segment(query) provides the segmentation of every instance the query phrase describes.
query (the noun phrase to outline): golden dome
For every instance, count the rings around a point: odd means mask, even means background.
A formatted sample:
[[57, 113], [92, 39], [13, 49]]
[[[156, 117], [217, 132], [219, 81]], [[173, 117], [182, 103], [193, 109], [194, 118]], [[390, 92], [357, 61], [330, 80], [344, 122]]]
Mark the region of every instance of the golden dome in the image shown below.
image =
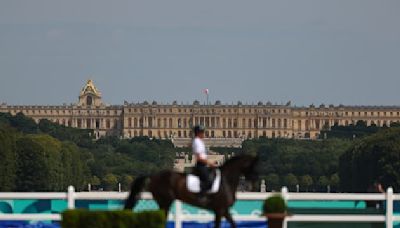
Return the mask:
[[80, 96], [90, 93], [91, 94], [93, 94], [99, 97], [101, 96], [101, 94], [94, 84], [92, 80], [90, 79], [89, 79], [86, 84], [83, 88], [80, 93]]

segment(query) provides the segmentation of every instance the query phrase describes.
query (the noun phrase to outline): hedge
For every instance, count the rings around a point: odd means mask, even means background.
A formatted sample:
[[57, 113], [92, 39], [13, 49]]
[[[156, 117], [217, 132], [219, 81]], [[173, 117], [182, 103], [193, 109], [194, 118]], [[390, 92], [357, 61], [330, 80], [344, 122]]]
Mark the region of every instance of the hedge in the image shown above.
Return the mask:
[[117, 211], [90, 211], [83, 209], [78, 209], [74, 210], [68, 210], [62, 213], [62, 217], [61, 228], [86, 228], [90, 227], [103, 228], [141, 228], [145, 227], [152, 228], [165, 228], [166, 220], [164, 212], [160, 210], [154, 211], [146, 211], [135, 213], [131, 211], [127, 210]]

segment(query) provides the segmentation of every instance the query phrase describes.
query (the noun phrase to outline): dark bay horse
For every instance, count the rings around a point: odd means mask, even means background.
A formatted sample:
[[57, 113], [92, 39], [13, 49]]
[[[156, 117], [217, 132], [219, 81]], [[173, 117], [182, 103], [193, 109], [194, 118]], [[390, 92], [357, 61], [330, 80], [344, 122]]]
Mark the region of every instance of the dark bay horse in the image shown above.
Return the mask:
[[167, 217], [170, 206], [176, 198], [177, 199], [192, 205], [210, 210], [212, 210], [215, 214], [215, 227], [220, 228], [221, 217], [225, 217], [232, 227], [236, 227], [231, 215], [229, 209], [234, 203], [236, 199], [235, 193], [239, 183], [239, 179], [241, 175], [245, 176], [246, 180], [254, 181], [258, 178], [255, 167], [258, 160], [258, 158], [250, 155], [240, 155], [234, 157], [227, 161], [224, 165], [220, 167], [221, 173], [221, 184], [218, 192], [210, 194], [207, 194], [206, 200], [199, 198], [198, 194], [194, 193], [188, 191], [186, 185], [186, 174], [165, 170], [150, 176], [141, 176], [135, 179], [132, 185], [130, 194], [125, 203], [125, 209], [132, 209], [139, 199], [139, 194], [143, 189], [145, 184], [145, 180], [149, 178], [148, 190], [152, 193], [153, 197], [158, 204], [160, 208], [164, 210]]

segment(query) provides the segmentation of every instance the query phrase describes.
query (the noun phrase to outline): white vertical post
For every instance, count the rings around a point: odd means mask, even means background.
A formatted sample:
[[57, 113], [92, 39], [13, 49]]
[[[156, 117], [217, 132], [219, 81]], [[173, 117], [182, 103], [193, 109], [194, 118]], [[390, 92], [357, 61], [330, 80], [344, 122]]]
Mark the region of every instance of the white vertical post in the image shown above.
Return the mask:
[[68, 188], [67, 199], [67, 205], [68, 209], [74, 209], [75, 207], [75, 190], [73, 186], [69, 186]]
[[393, 226], [393, 189], [394, 188], [390, 187], [387, 189], [386, 200], [386, 228], [392, 228]]
[[[288, 195], [288, 188], [285, 186], [283, 186], [281, 190], [281, 194], [282, 196], [286, 202], [287, 204], [289, 196]], [[283, 222], [283, 228], [287, 228], [287, 219], [285, 218]]]
[[285, 186], [284, 185], [281, 189], [281, 194], [282, 196], [285, 200], [286, 202], [288, 199], [288, 188]]
[[175, 203], [175, 228], [182, 228], [182, 202], [178, 200], [176, 200]]

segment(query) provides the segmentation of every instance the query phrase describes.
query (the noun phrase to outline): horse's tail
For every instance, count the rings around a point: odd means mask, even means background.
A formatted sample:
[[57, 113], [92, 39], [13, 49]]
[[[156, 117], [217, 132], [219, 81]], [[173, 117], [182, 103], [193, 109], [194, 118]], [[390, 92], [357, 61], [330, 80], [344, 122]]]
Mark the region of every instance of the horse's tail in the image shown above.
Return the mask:
[[136, 204], [138, 200], [138, 195], [142, 190], [144, 186], [146, 180], [148, 176], [138, 176], [134, 181], [131, 186], [131, 190], [129, 195], [125, 202], [124, 210], [125, 209], [127, 209], [132, 210], [133, 208]]

